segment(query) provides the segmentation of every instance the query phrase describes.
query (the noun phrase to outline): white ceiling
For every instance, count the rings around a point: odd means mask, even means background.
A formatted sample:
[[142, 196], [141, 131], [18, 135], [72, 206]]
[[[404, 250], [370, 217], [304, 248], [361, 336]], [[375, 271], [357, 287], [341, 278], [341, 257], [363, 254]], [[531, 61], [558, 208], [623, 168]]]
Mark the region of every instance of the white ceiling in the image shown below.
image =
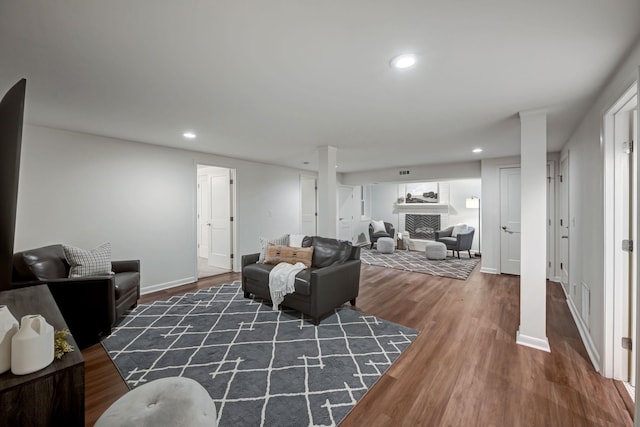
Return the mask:
[[[30, 123], [289, 166], [314, 169], [319, 145], [337, 146], [340, 173], [401, 166], [461, 161], [520, 154], [518, 111], [549, 108], [549, 151], [558, 151], [571, 134], [599, 89], [640, 35], [640, 0], [474, 0], [368, 1], [120, 0], [110, 1], [88, 0], [0, 0], [0, 92], [4, 93], [20, 77], [28, 78], [25, 120]], [[387, 65], [392, 56], [409, 51], [419, 55], [419, 62], [413, 69], [398, 72]], [[180, 134], [189, 128], [199, 134], [195, 141], [185, 141]], [[470, 153], [473, 147], [485, 148], [481, 155]]]

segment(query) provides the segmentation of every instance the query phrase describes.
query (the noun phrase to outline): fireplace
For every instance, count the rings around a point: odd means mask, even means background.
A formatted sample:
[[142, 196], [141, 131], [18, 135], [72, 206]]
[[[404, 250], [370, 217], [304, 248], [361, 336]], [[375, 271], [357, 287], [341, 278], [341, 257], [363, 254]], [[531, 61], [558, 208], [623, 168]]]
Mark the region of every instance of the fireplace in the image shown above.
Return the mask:
[[406, 214], [405, 221], [405, 227], [412, 239], [418, 239], [435, 240], [435, 231], [440, 230], [441, 219], [439, 214], [435, 215], [427, 214]]

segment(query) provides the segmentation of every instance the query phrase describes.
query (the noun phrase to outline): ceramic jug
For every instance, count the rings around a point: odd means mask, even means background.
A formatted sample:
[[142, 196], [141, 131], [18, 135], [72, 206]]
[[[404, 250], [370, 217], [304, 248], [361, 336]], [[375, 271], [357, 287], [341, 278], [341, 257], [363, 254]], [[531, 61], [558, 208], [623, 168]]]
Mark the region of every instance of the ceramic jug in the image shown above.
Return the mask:
[[18, 322], [5, 305], [0, 305], [0, 374], [10, 369], [11, 365], [11, 352], [12, 338], [18, 330]]
[[21, 318], [20, 327], [17, 333], [13, 336], [11, 354], [11, 370], [14, 375], [23, 375], [31, 373], [41, 369], [50, 364], [54, 358], [54, 330], [41, 315], [26, 315]]

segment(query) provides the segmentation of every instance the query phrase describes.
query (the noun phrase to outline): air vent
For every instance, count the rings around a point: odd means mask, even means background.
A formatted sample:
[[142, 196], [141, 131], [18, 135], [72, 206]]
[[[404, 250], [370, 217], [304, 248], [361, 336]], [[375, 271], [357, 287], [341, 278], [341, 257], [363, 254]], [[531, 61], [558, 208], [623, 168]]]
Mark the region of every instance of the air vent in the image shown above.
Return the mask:
[[410, 171], [408, 170], [401, 170], [400, 172], [399, 170], [399, 175], [409, 175], [410, 173]]

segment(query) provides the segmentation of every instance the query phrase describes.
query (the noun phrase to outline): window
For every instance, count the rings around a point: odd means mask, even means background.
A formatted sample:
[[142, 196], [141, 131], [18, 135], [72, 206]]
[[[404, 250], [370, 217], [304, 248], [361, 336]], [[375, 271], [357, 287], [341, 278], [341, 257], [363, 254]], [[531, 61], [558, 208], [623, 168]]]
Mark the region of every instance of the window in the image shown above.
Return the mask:
[[360, 206], [361, 220], [365, 221], [371, 219], [371, 185], [364, 185], [360, 187]]

